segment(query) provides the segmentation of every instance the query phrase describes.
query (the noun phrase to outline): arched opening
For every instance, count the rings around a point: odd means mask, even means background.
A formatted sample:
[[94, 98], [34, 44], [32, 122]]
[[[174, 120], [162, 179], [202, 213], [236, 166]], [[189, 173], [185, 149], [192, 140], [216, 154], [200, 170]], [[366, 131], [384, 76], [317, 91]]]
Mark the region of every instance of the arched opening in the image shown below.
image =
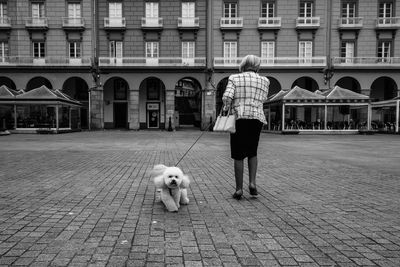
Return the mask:
[[149, 77], [142, 81], [139, 88], [139, 120], [141, 129], [165, 129], [165, 123], [166, 125], [165, 116], [165, 86], [163, 82], [159, 79], [155, 77]]
[[278, 80], [272, 77], [268, 77], [270, 76], [266, 77], [268, 78], [270, 82], [268, 96], [269, 97], [277, 93], [282, 90], [281, 85]]
[[336, 82], [335, 86], [338, 86], [342, 88], [351, 90], [352, 91], [357, 93], [361, 93], [361, 87], [358, 81], [355, 79], [351, 77], [343, 77]]
[[49, 80], [43, 77], [33, 77], [28, 83], [25, 89], [26, 93], [27, 92], [33, 89], [43, 86], [43, 85], [50, 89], [53, 89], [53, 87]]
[[299, 78], [293, 83], [291, 88], [293, 88], [296, 86], [300, 87], [309, 91], [314, 92], [318, 90], [319, 90], [319, 88], [318, 84], [313, 78], [304, 76]]
[[0, 77], [0, 86], [4, 85], [11, 89], [17, 90], [16, 87], [15, 83], [9, 78], [7, 77]]
[[194, 78], [187, 77], [181, 79], [176, 83], [175, 88], [175, 112], [174, 116], [175, 118], [174, 122], [176, 127], [201, 127], [201, 102], [202, 98], [201, 87], [200, 83]]
[[88, 96], [89, 98], [88, 89], [89, 89], [88, 85], [85, 80], [79, 77], [71, 77], [65, 81], [62, 87], [62, 91], [70, 97], [79, 101], [84, 105], [81, 108], [80, 121], [82, 130], [83, 129], [87, 129], [88, 127], [88, 111], [89, 101]]
[[[388, 77], [380, 77], [373, 82], [371, 86], [370, 94], [370, 98], [373, 102], [394, 99], [397, 95], [398, 88], [396, 82], [392, 78]], [[378, 108], [372, 109], [371, 120], [371, 124], [372, 128], [381, 131], [392, 131], [396, 123], [396, 111], [395, 107], [387, 107], [385, 108]]]
[[128, 98], [129, 86], [127, 82], [123, 79], [119, 77], [114, 77], [107, 80], [104, 85], [103, 89], [104, 99], [104, 128], [109, 129], [116, 129], [120, 128], [125, 129], [129, 128], [128, 121]]
[[225, 78], [224, 78], [219, 82], [217, 86], [216, 97], [216, 109], [217, 115], [219, 114], [222, 108], [223, 104], [222, 97], [224, 92], [225, 92], [228, 81], [228, 77], [227, 77]]
[[396, 83], [392, 78], [388, 77], [380, 77], [373, 82], [371, 86], [370, 97], [372, 101], [377, 101], [388, 100], [393, 98], [397, 96], [397, 92], [398, 88]]

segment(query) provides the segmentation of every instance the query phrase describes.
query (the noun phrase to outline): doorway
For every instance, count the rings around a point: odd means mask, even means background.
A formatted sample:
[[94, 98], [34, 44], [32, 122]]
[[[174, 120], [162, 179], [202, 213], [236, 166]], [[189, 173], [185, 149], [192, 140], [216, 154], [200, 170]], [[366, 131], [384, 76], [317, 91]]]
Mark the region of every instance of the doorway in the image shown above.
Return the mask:
[[161, 126], [159, 126], [160, 116], [160, 107], [159, 103], [147, 103], [147, 128], [157, 129]]
[[127, 127], [127, 103], [122, 103], [114, 102], [114, 120], [115, 124], [114, 127], [117, 128], [122, 128], [126, 129]]

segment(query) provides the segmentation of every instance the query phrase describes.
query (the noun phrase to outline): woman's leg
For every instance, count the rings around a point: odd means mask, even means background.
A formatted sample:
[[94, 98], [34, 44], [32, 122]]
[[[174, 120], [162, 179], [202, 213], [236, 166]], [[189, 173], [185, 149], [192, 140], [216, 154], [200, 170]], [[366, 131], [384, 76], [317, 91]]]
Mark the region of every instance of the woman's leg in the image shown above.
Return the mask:
[[243, 177], [244, 165], [244, 161], [242, 160], [234, 160], [234, 170], [235, 174], [236, 190], [233, 196], [235, 198], [240, 199], [243, 193]]
[[257, 156], [252, 156], [254, 157], [249, 157], [248, 160], [249, 178], [249, 188], [256, 188], [256, 177], [258, 162]]

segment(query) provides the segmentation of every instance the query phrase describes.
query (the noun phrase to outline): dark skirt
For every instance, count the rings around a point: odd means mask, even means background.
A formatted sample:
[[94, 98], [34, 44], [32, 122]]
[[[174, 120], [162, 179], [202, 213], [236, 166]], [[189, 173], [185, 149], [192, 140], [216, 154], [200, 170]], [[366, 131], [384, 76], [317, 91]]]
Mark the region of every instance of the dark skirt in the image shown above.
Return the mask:
[[236, 132], [230, 135], [231, 157], [236, 160], [242, 160], [247, 157], [250, 158], [254, 156], [257, 156], [257, 152], [260, 134], [262, 127], [263, 123], [256, 119], [238, 119], [235, 124], [236, 128]]

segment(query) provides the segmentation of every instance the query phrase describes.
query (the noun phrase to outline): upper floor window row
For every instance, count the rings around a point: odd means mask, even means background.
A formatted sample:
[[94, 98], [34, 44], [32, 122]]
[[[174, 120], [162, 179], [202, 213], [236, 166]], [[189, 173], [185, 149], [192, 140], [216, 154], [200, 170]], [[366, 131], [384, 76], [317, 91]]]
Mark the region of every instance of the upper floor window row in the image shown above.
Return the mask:
[[[31, 14], [32, 18], [44, 18], [46, 17], [46, 13], [45, 4], [44, 2], [32, 2], [31, 5]], [[81, 4], [77, 2], [70, 2], [68, 3], [67, 4], [67, 16], [70, 18], [81, 18]], [[6, 15], [5, 3], [0, 3], [0, 17], [2, 17], [5, 13]]]

